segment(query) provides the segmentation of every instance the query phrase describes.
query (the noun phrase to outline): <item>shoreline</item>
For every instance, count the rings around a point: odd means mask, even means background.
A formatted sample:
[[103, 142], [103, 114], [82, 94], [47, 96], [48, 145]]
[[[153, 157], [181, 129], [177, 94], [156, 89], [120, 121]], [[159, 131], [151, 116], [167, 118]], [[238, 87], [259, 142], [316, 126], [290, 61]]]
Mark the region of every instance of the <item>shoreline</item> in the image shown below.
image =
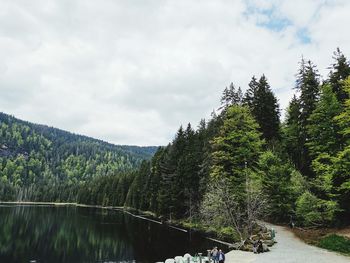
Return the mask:
[[[149, 215], [151, 218], [144, 217], [148, 213], [145, 211], [138, 211], [133, 208], [129, 207], [112, 206], [90, 205], [83, 204], [72, 202], [50, 202], [28, 201], [0, 201], [0, 206], [4, 205], [8, 205], [37, 206], [57, 206], [55, 207], [72, 206], [86, 208], [95, 208], [109, 210], [116, 210], [121, 211], [131, 216], [154, 223], [166, 225], [167, 227], [183, 232], [187, 233], [190, 231], [187, 229], [179, 227], [177, 223], [173, 224], [170, 222], [163, 223], [165, 222], [154, 220], [158, 218], [154, 215]], [[211, 241], [224, 245], [228, 247], [233, 244], [221, 240], [215, 239], [202, 233], [201, 233], [203, 237]], [[141, 213], [141, 215], [134, 214], [132, 211], [136, 211]], [[197, 231], [194, 228], [193, 231]]]
[[25, 201], [0, 201], [0, 205], [39, 205], [58, 206], [67, 206], [86, 207], [91, 208], [110, 209], [117, 209], [122, 210], [126, 209], [124, 207], [112, 206], [91, 205], [82, 204], [78, 203], [66, 202], [43, 202]]

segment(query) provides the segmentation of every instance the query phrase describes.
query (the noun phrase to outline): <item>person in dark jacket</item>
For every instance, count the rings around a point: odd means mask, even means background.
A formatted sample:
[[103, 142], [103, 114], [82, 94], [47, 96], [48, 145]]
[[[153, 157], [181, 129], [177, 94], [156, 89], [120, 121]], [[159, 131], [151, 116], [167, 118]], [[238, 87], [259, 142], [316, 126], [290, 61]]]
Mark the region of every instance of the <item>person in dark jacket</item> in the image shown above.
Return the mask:
[[224, 263], [225, 261], [225, 255], [221, 249], [219, 249], [218, 256], [218, 262], [220, 263]]
[[263, 253], [263, 244], [260, 238], [259, 239], [257, 243], [257, 253]]

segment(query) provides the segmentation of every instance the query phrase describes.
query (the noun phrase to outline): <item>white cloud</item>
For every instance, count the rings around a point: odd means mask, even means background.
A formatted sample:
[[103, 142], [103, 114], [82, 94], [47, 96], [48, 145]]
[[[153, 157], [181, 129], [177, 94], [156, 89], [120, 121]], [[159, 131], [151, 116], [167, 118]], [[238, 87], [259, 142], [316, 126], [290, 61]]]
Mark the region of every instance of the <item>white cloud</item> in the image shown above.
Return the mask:
[[[191, 1], [187, 0], [177, 1], [88, 1], [84, 0], [64, 1], [52, 0], [46, 1], [0, 0], [0, 110], [24, 119], [53, 126], [120, 144], [158, 145], [167, 143], [173, 136], [180, 124], [186, 125], [190, 121], [195, 127], [201, 117], [209, 117], [211, 111], [218, 106], [220, 93], [231, 81], [245, 89], [252, 75], [266, 74], [281, 103], [282, 108], [286, 107], [291, 96], [299, 60], [302, 55], [314, 61], [323, 75], [327, 75], [327, 68], [331, 61], [332, 52], [338, 46], [350, 57], [350, 38], [344, 29], [350, 22], [349, 1], [282, 1], [238, 1]], [[310, 43], [303, 42], [300, 36], [301, 29], [308, 36]]]

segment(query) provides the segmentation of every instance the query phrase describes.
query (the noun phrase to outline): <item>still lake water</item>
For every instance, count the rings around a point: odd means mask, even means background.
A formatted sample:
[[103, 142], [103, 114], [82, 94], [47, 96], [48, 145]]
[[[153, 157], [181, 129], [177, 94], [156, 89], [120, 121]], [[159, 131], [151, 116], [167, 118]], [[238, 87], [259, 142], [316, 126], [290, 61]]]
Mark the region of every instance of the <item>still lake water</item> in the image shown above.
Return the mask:
[[131, 216], [123, 212], [90, 208], [40, 206], [0, 206], [0, 263], [27, 263], [31, 262], [44, 263], [57, 263], [106, 262], [133, 262], [152, 263], [189, 252], [193, 255], [199, 252], [206, 254], [206, 249], [210, 248], [216, 244], [198, 235], [186, 233]]

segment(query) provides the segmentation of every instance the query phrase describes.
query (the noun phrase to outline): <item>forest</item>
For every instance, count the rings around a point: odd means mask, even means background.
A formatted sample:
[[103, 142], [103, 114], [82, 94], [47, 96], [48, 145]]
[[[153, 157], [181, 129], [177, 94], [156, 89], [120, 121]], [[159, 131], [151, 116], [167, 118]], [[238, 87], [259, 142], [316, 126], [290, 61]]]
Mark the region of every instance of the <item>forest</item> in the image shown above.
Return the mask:
[[223, 90], [221, 104], [209, 120], [202, 119], [196, 128], [189, 124], [185, 127], [180, 126], [172, 142], [164, 147], [160, 147], [152, 159], [142, 162], [139, 170], [108, 177], [97, 177], [80, 189], [79, 201], [83, 203], [124, 206], [152, 212], [163, 218], [182, 220], [215, 226], [243, 225], [247, 229], [252, 218], [262, 218], [274, 222], [286, 222], [295, 221], [298, 225], [315, 227], [328, 226], [340, 226], [348, 223], [350, 217], [350, 63], [338, 48], [333, 55], [333, 61], [329, 68], [329, 73], [325, 78], [321, 77], [315, 64], [303, 57], [296, 72], [294, 95], [290, 102], [283, 121], [277, 97], [273, 92], [265, 75], [258, 77], [253, 76], [245, 93], [233, 83]]
[[76, 202], [77, 194], [80, 186], [96, 177], [106, 177], [135, 169], [144, 160], [150, 159], [158, 147], [118, 146], [84, 136], [74, 134], [61, 130], [20, 120], [0, 112], [0, 201], [42, 201], [65, 202]]
[[232, 83], [224, 89], [220, 104], [209, 120], [202, 119], [196, 127], [190, 124], [179, 127], [172, 142], [163, 147], [144, 147], [116, 146], [100, 141], [54, 129], [21, 121], [4, 114], [0, 114], [0, 147], [0, 200], [76, 201], [80, 203], [108, 206], [123, 206], [151, 212], [166, 219], [188, 220], [215, 226], [229, 226], [246, 222], [245, 229], [249, 229], [251, 219], [259, 217], [275, 222], [288, 222], [292, 219], [302, 226], [337, 226], [346, 224], [350, 217], [350, 65], [344, 54], [338, 48], [333, 55], [333, 60], [327, 76], [321, 77], [315, 63], [302, 58], [297, 69], [293, 96], [282, 121], [278, 99], [270, 86], [267, 76], [253, 76], [245, 92]]

